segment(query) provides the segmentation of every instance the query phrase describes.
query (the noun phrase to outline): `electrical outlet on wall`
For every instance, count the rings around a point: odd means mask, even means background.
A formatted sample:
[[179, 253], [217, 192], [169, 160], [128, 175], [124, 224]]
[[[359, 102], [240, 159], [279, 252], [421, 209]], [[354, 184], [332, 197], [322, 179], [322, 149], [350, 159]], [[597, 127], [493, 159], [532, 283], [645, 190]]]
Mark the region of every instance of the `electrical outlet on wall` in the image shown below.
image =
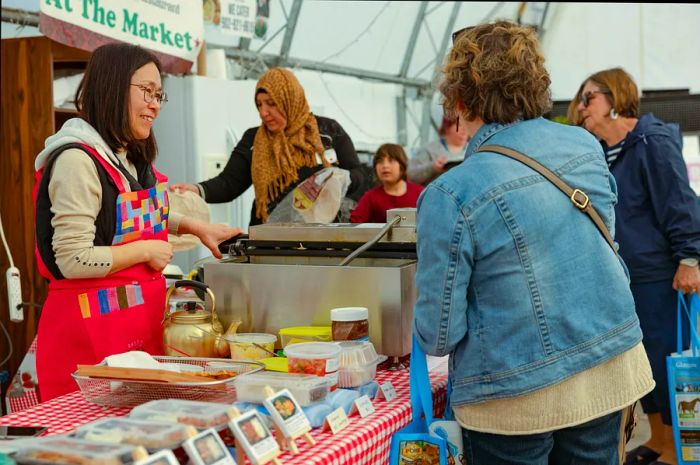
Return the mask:
[[6, 272], [6, 276], [10, 319], [10, 321], [19, 322], [23, 321], [23, 313], [20, 275], [19, 270], [15, 267], [10, 267]]
[[208, 156], [203, 159], [202, 163], [203, 179], [206, 180], [210, 179], [216, 176], [223, 170], [225, 166], [227, 161], [227, 157], [223, 156]]

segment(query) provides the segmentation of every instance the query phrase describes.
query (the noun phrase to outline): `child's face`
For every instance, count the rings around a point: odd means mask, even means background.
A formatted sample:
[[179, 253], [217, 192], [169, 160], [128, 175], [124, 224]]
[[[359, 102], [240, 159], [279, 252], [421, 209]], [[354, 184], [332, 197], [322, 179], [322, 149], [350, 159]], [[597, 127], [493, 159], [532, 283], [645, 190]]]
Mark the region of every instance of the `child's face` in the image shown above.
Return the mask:
[[401, 170], [401, 166], [398, 161], [387, 156], [385, 156], [378, 160], [375, 166], [376, 177], [384, 184], [393, 184], [401, 180], [402, 176]]

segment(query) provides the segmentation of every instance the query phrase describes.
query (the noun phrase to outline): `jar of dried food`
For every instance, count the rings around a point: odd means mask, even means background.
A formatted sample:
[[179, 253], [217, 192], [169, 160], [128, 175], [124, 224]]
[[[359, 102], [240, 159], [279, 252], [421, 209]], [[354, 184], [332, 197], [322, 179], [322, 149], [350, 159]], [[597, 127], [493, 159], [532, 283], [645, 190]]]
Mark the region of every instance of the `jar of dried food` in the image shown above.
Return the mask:
[[335, 308], [331, 310], [332, 340], [337, 341], [353, 340], [360, 341], [369, 341], [369, 336], [368, 309], [363, 307], [345, 307], [343, 308]]

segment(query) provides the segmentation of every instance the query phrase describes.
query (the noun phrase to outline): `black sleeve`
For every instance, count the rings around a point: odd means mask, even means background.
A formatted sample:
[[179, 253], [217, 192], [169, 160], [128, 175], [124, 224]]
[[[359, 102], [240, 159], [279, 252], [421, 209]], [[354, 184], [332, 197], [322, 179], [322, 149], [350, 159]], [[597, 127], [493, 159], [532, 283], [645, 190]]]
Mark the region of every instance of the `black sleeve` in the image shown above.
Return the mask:
[[351, 184], [348, 190], [347, 197], [357, 200], [361, 197], [364, 192], [365, 182], [365, 174], [351, 139], [339, 123], [332, 119], [321, 117], [317, 117], [320, 133], [328, 135], [332, 138], [332, 147], [336, 152], [338, 159], [339, 167], [348, 170], [350, 173]]
[[205, 199], [208, 203], [225, 203], [233, 200], [246, 191], [252, 183], [251, 169], [252, 155], [252, 148], [256, 132], [258, 128], [250, 128], [244, 133], [242, 138], [233, 150], [229, 159], [225, 167], [221, 173], [215, 177], [200, 183], [204, 191]]

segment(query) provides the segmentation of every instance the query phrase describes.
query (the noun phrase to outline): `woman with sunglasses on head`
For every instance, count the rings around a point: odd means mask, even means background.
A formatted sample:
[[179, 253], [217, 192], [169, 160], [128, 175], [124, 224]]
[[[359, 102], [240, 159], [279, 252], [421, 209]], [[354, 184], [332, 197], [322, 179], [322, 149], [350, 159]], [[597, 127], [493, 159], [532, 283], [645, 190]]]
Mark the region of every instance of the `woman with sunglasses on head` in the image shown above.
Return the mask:
[[233, 200], [245, 192], [253, 184], [255, 191], [255, 201], [252, 208], [250, 225], [264, 223], [280, 201], [300, 183], [322, 168], [333, 165], [349, 171], [351, 181], [347, 196], [356, 201], [362, 194], [365, 175], [351, 139], [336, 120], [311, 114], [302, 86], [290, 70], [283, 68], [271, 68], [257, 82], [254, 101], [262, 122], [261, 126], [248, 129], [234, 149], [227, 164], [221, 173], [212, 179], [196, 184], [172, 184], [170, 190], [187, 190], [198, 194], [210, 203], [223, 203]]
[[152, 166], [157, 150], [151, 127], [167, 98], [161, 87], [161, 69], [158, 59], [143, 48], [126, 44], [110, 44], [98, 48], [93, 52], [75, 97], [80, 117], [68, 120], [58, 132], [46, 140], [45, 149], [36, 157], [37, 183], [35, 189], [36, 228], [36, 248], [39, 272], [49, 280], [49, 290], [40, 318], [37, 339], [37, 372], [42, 402], [77, 389], [71, 375], [79, 364], [97, 364], [109, 355], [136, 350], [162, 355], [162, 318], [165, 301], [165, 281], [161, 272], [172, 257], [172, 247], [168, 242], [168, 233], [194, 234], [219, 258], [218, 243], [240, 233], [241, 229], [205, 223], [169, 211], [165, 177]]
[[664, 123], [650, 114], [639, 116], [640, 99], [637, 87], [631, 77], [620, 67], [594, 73], [583, 82], [569, 108], [569, 119], [576, 124], [583, 126], [601, 141], [608, 166], [617, 183], [618, 202], [615, 208], [616, 224], [616, 240], [631, 277], [631, 287], [644, 338], [644, 342], [657, 387], [640, 402], [648, 415], [652, 436], [646, 443], [628, 453], [625, 465], [676, 464], [667, 381], [666, 356], [676, 350], [676, 323], [677, 289], [686, 294], [696, 293], [700, 286], [698, 259], [700, 255], [700, 208], [695, 194], [690, 187], [686, 167], [681, 153], [682, 141], [678, 125]]
[[[426, 353], [441, 356], [449, 354], [453, 413], [462, 427], [466, 462], [471, 465], [530, 464], [578, 464], [619, 465], [623, 418], [635, 401], [654, 388], [624, 264], [615, 251], [609, 230], [614, 230], [615, 183], [603, 162], [601, 145], [585, 131], [546, 120], [541, 116], [551, 109], [550, 81], [534, 30], [504, 21], [475, 26], [457, 34], [444, 66], [440, 86], [446, 111], [455, 115], [471, 139], [463, 162], [429, 184], [419, 198], [417, 217], [417, 300], [414, 310], [414, 336]], [[555, 178], [577, 188], [568, 196], [536, 169], [516, 158], [523, 154], [554, 172]]]

